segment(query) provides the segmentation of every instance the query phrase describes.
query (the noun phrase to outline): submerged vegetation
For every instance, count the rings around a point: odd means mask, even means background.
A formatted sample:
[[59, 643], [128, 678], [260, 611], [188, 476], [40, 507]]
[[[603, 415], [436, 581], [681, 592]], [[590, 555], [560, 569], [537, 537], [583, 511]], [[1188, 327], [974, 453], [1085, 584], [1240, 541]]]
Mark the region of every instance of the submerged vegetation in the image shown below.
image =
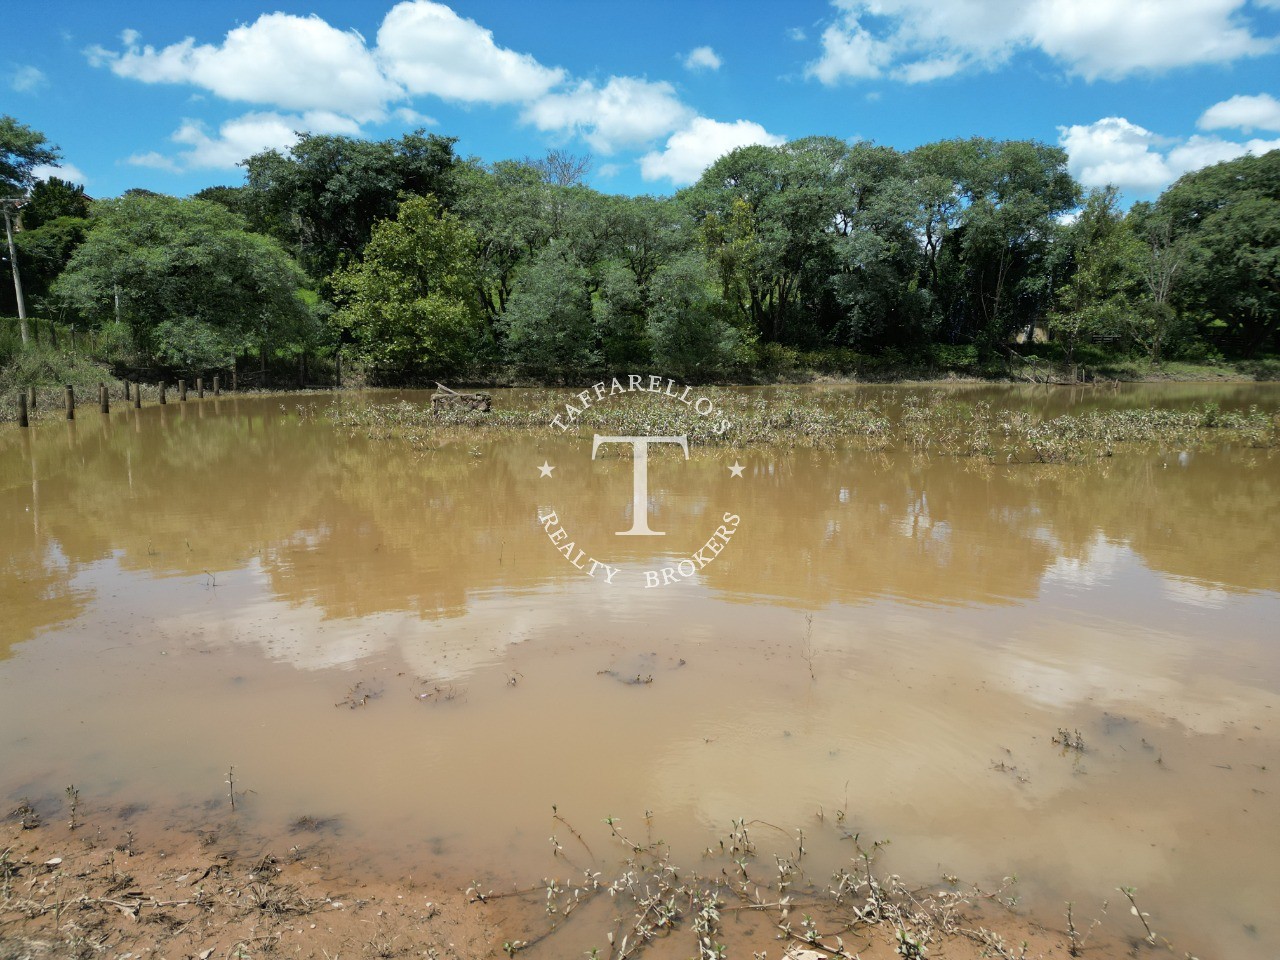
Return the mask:
[[[1280, 430], [1280, 411], [1268, 412], [1252, 407], [1246, 412], [1223, 411], [1213, 402], [1189, 410], [1135, 409], [1050, 416], [978, 402], [940, 401], [936, 395], [909, 391], [897, 402], [854, 403], [834, 397], [786, 391], [767, 398], [739, 391], [709, 388], [700, 392], [715, 404], [716, 418], [699, 416], [662, 397], [643, 393], [622, 403], [596, 405], [584, 411], [571, 428], [584, 435], [606, 431], [616, 434], [687, 434], [691, 443], [741, 445], [774, 443], [807, 446], [853, 443], [872, 449], [904, 448], [918, 453], [981, 458], [994, 462], [1067, 462], [1110, 455], [1123, 445], [1152, 444], [1184, 448], [1229, 442], [1255, 448], [1275, 448]], [[416, 403], [343, 403], [325, 414], [335, 425], [374, 439], [402, 438], [418, 445], [444, 442], [475, 434], [519, 430], [553, 429], [551, 420], [561, 412], [566, 395], [545, 391], [533, 393], [526, 404], [485, 414], [450, 407], [434, 412]], [[731, 428], [717, 433], [716, 424], [723, 417]]]

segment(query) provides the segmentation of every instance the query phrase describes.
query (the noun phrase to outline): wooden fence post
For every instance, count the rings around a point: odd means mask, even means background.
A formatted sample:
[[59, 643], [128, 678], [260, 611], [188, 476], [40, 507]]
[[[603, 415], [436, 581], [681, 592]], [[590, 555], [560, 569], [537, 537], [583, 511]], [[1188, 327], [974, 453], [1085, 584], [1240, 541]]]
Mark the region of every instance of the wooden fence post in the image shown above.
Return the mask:
[[66, 420], [75, 420], [75, 399], [73, 386], [68, 384], [65, 387]]
[[220, 387], [220, 377], [216, 373], [213, 377], [213, 391], [215, 397], [219, 397], [221, 392]]
[[205, 395], [204, 379], [202, 376], [197, 378], [197, 395], [199, 399], [203, 399]]
[[158, 386], [159, 392], [159, 402], [162, 406], [167, 404], [166, 385], [164, 381], [160, 381]]
[[29, 426], [27, 402], [27, 395], [21, 392], [18, 397], [18, 425], [21, 429]]
[[127, 403], [131, 398], [131, 392], [130, 383], [127, 379], [123, 381], [124, 399]]
[[134, 385], [133, 397], [134, 395], [134, 405], [135, 409], [140, 409], [142, 405], [141, 388], [141, 383], [137, 381]]
[[105, 384], [99, 383], [99, 400], [101, 413], [105, 414], [109, 414], [110, 410], [109, 395], [109, 391]]
[[179, 398], [180, 402], [187, 402], [187, 383], [185, 379], [179, 379], [178, 384]]

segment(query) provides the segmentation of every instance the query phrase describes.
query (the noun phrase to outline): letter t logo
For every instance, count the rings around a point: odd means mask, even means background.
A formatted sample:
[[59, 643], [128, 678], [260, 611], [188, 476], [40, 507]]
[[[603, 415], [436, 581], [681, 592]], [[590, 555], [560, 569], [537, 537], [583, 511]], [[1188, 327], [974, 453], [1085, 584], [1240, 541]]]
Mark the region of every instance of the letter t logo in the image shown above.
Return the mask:
[[618, 531], [615, 535], [642, 536], [662, 536], [664, 532], [652, 531], [648, 525], [647, 473], [649, 443], [672, 443], [681, 445], [686, 461], [689, 457], [687, 436], [609, 436], [593, 435], [592, 460], [596, 459], [596, 453], [600, 445], [615, 442], [630, 442], [633, 450], [633, 525], [628, 531]]

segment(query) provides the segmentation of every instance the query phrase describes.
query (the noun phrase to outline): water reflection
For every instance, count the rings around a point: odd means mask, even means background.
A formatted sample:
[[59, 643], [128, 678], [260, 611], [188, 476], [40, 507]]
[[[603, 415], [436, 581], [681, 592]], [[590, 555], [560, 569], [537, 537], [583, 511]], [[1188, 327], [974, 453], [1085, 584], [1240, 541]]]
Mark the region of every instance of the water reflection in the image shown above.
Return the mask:
[[[630, 464], [620, 460], [591, 462], [581, 442], [541, 435], [458, 443], [433, 450], [339, 434], [287, 402], [225, 401], [174, 411], [154, 409], [0, 434], [0, 522], [5, 546], [0, 574], [4, 648], [78, 615], [86, 597], [73, 583], [78, 569], [106, 558], [151, 577], [222, 575], [252, 567], [266, 577], [272, 595], [337, 619], [396, 612], [429, 619], [462, 615], [474, 594], [526, 590], [576, 574], [548, 541], [535, 515], [553, 505], [579, 541], [637, 568], [659, 565], [697, 548], [725, 509], [742, 515], [742, 525], [730, 547], [699, 575], [724, 596], [815, 606], [892, 597], [921, 603], [996, 604], [1028, 601], [1047, 579], [1096, 580], [1121, 546], [1170, 578], [1167, 597], [1204, 604], [1241, 591], [1280, 589], [1280, 549], [1265, 519], [1280, 485], [1280, 461], [1267, 452], [1230, 450], [1179, 458], [1178, 451], [1118, 457], [1077, 466], [993, 465], [974, 460], [841, 450], [749, 450], [737, 454], [749, 467], [741, 481], [728, 475], [721, 453], [698, 452], [688, 464], [658, 466], [652, 498], [655, 525], [673, 530], [656, 553], [649, 538], [614, 538], [629, 500]], [[561, 465], [553, 480], [542, 479], [534, 466], [548, 459]]]
[[[449, 852], [459, 870], [502, 862], [527, 877], [544, 875], [545, 813], [554, 802], [588, 820], [655, 810], [665, 837], [696, 852], [709, 831], [745, 814], [797, 826], [846, 799], [856, 829], [894, 840], [894, 870], [928, 880], [942, 868], [987, 881], [1018, 869], [1033, 900], [1056, 916], [1062, 901], [1137, 884], [1163, 917], [1190, 917], [1232, 956], [1274, 956], [1280, 813], [1268, 771], [1280, 764], [1280, 652], [1274, 644], [1280, 565], [1272, 517], [1280, 476], [1277, 458], [1255, 450], [1157, 451], [1072, 466], [1029, 466], [847, 450], [741, 450], [656, 459], [651, 488], [655, 528], [672, 531], [658, 547], [623, 537], [632, 465], [620, 458], [591, 462], [589, 444], [535, 434], [422, 448], [337, 433], [309, 413], [328, 399], [208, 402], [0, 432], [0, 699], [15, 722], [0, 745], [0, 794], [55, 795], [66, 784], [171, 808], [219, 797], [228, 763], [255, 793], [244, 814], [282, 825], [303, 812], [347, 817], [352, 840], [406, 871]], [[743, 519], [729, 546], [691, 583], [650, 591], [640, 572], [693, 549], [727, 509]], [[571, 569], [535, 518], [552, 506], [580, 542], [607, 549], [626, 575], [608, 589]], [[1079, 766], [1048, 742], [1059, 726], [1080, 727], [1091, 748]], [[382, 694], [367, 710], [334, 709], [356, 682]], [[543, 459], [557, 465], [554, 481], [538, 476]], [[739, 480], [725, 468], [735, 458], [747, 467]]]

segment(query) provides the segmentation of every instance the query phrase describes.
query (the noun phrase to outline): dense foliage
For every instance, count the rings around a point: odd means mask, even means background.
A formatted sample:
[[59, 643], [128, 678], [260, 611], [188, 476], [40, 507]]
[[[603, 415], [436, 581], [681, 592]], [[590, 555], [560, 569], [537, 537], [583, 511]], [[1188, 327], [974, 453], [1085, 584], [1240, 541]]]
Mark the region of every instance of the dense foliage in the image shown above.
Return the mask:
[[452, 139], [418, 132], [383, 142], [307, 134], [290, 149], [249, 157], [243, 187], [212, 187], [185, 201], [134, 190], [117, 200], [89, 201], [79, 187], [54, 179], [32, 185], [30, 166], [53, 155], [40, 134], [4, 117], [5, 179], [28, 196], [16, 247], [30, 305], [41, 317], [119, 342], [121, 361], [191, 370], [240, 364], [329, 371], [339, 351], [376, 382], [529, 380], [553, 383], [625, 371], [658, 371], [692, 380], [768, 378], [803, 368], [846, 373], [874, 363], [997, 370], [1021, 353], [1056, 358], [1068, 369], [1105, 351], [1160, 361], [1273, 353], [1280, 344], [1280, 151], [1218, 164], [1183, 177], [1158, 199], [1123, 212], [1114, 189], [1085, 194], [1069, 174], [1062, 149], [1032, 141], [950, 140], [906, 151], [822, 137], [737, 149], [709, 166], [697, 183], [671, 197], [606, 196], [582, 184], [590, 161], [566, 154], [489, 164], [457, 158]]

